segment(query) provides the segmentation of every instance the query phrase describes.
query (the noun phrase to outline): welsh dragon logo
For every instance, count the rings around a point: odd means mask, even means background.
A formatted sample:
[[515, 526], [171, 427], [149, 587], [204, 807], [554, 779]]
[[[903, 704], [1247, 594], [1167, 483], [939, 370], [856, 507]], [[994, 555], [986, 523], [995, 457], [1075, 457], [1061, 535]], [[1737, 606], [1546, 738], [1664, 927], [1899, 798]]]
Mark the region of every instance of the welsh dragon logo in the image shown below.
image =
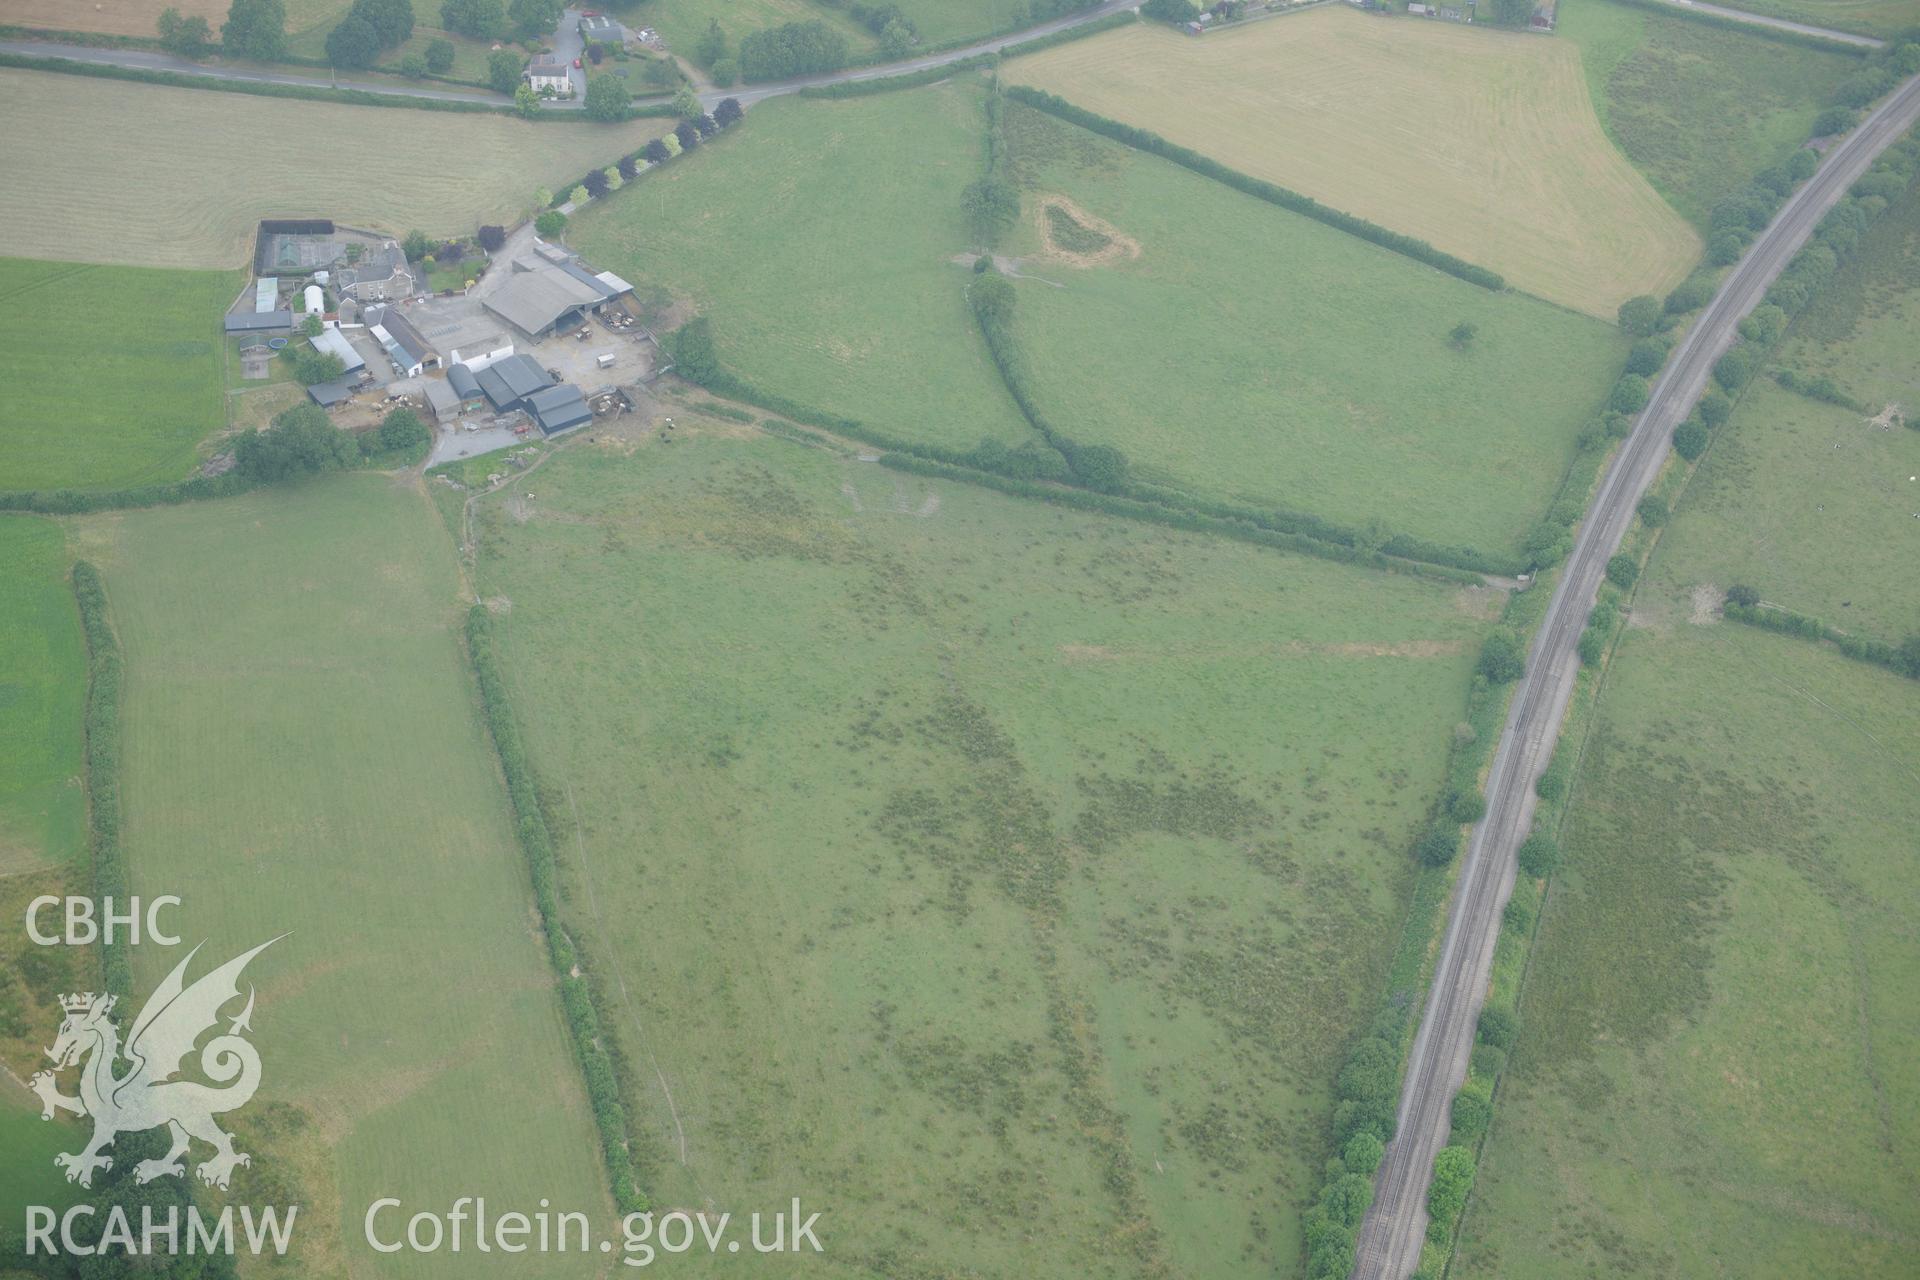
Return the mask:
[[[255, 994], [249, 985], [244, 1009], [199, 1050], [199, 1069], [212, 1084], [177, 1077], [202, 1035], [219, 1024], [221, 1009], [240, 996], [238, 980], [246, 965], [277, 938], [253, 948], [186, 986], [184, 976], [198, 945], [157, 986], [132, 1024], [123, 1048], [111, 1015], [118, 998], [91, 992], [60, 997], [65, 1016], [53, 1047], [46, 1051], [56, 1067], [35, 1073], [29, 1085], [43, 1102], [43, 1119], [51, 1119], [57, 1109], [94, 1119], [93, 1137], [80, 1152], [55, 1155], [68, 1180], [90, 1188], [95, 1169], [111, 1170], [112, 1158], [101, 1153], [120, 1135], [167, 1125], [172, 1143], [164, 1158], [143, 1160], [134, 1168], [136, 1182], [143, 1184], [163, 1175], [182, 1175], [193, 1138], [213, 1146], [215, 1155], [198, 1163], [197, 1174], [207, 1184], [227, 1189], [234, 1168], [252, 1163], [250, 1156], [234, 1150], [232, 1137], [215, 1123], [214, 1116], [239, 1109], [253, 1097], [262, 1076], [259, 1054], [241, 1034], [249, 1030]], [[76, 1097], [58, 1093], [57, 1073], [83, 1062]], [[115, 1068], [122, 1060], [131, 1065], [120, 1075]]]

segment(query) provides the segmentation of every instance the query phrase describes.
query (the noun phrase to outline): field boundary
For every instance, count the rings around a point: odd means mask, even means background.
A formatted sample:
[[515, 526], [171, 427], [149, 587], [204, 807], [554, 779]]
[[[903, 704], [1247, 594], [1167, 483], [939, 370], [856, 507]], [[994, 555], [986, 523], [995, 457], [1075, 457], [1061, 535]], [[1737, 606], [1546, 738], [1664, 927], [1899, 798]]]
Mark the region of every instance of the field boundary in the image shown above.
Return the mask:
[[[119, 710], [124, 670], [120, 648], [109, 617], [104, 584], [96, 568], [88, 560], [76, 560], [69, 575], [86, 645], [88, 675], [84, 717], [84, 776], [92, 860], [93, 892], [96, 899], [126, 899], [126, 877], [121, 838], [121, 813], [119, 785], [121, 729]], [[99, 945], [104, 985], [109, 993], [124, 999], [131, 994], [131, 965], [125, 940], [103, 938]]]
[[1502, 275], [1440, 250], [1430, 244], [1321, 203], [1311, 197], [1242, 172], [1153, 133], [1081, 108], [1058, 96], [1023, 85], [1010, 85], [1003, 91], [1021, 103], [1135, 149], [1163, 158], [1199, 175], [1321, 223], [1495, 293], [1509, 288]]
[[[328, 86], [288, 84], [120, 66], [113, 64], [0, 52], [0, 67], [156, 84], [168, 87], [365, 106], [432, 111], [448, 113], [500, 115], [520, 119], [598, 124], [581, 111], [544, 111], [522, 118], [513, 106], [477, 101], [469, 102]], [[662, 118], [677, 115], [669, 103], [634, 105], [628, 118]]]
[[516, 837], [526, 858], [533, 893], [576, 1058], [582, 1072], [616, 1206], [622, 1215], [648, 1211], [651, 1201], [638, 1185], [630, 1148], [633, 1140], [611, 1055], [604, 1044], [596, 1004], [583, 971], [579, 952], [561, 919], [552, 840], [494, 651], [491, 615], [482, 603], [469, 608], [464, 629], [467, 653], [514, 814]]
[[[1435, 546], [1410, 535], [1395, 534], [1370, 547], [1364, 535], [1314, 516], [1280, 509], [1259, 509], [1203, 500], [1153, 486], [1124, 483], [1104, 492], [1051, 481], [1037, 473], [1014, 474], [982, 464], [980, 449], [963, 451], [907, 442], [857, 421], [828, 413], [754, 386], [719, 365], [705, 317], [697, 317], [664, 339], [663, 348], [674, 358], [673, 372], [716, 397], [754, 406], [793, 421], [886, 451], [879, 461], [890, 466], [997, 488], [1006, 493], [1184, 527], [1199, 528], [1202, 521], [1215, 533], [1246, 529], [1248, 539], [1325, 558], [1380, 568], [1422, 573], [1452, 581], [1478, 584], [1484, 575], [1510, 576], [1527, 570], [1519, 558], [1503, 560], [1472, 549]], [[1011, 462], [1023, 454], [989, 441]]]

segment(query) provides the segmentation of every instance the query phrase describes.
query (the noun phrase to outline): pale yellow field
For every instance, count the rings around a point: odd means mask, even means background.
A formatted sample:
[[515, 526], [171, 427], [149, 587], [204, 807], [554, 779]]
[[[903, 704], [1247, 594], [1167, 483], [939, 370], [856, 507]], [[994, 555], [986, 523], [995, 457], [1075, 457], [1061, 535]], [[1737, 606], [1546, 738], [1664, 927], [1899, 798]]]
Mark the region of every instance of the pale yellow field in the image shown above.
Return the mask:
[[1584, 312], [1611, 318], [1620, 301], [1639, 293], [1663, 293], [1684, 276], [1701, 252], [1698, 236], [1608, 142], [1594, 114], [1576, 48], [1556, 39], [1420, 20], [1377, 18], [1335, 6], [1195, 38], [1143, 24], [1018, 59], [1003, 73], [1087, 109], [1147, 129], [1245, 172], [1294, 189], [1502, 273], [1513, 286]]
[[180, 267], [233, 268], [249, 258], [255, 225], [261, 217], [320, 217], [397, 234], [416, 228], [432, 234], [470, 233], [480, 223], [511, 223], [529, 210], [535, 188], [576, 181], [590, 166], [610, 164], [674, 123], [651, 118], [621, 124], [529, 123], [503, 116], [355, 106], [166, 87], [61, 74], [0, 69], [0, 119], [33, 123], [0, 132], [0, 256]]

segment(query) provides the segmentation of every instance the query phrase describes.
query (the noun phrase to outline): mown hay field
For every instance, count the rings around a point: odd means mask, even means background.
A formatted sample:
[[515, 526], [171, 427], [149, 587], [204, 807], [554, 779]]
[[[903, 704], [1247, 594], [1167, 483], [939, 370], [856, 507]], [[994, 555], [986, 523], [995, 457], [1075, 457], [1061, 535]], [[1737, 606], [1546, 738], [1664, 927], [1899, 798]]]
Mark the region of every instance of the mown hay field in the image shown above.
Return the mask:
[[[1024, 354], [1033, 398], [1057, 430], [1076, 440], [1117, 446], [1142, 478], [1211, 498], [1297, 510], [1354, 527], [1368, 525], [1510, 555], [1553, 499], [1580, 430], [1598, 412], [1625, 347], [1618, 328], [1517, 293], [1492, 293], [1011, 101], [1004, 110], [1006, 149], [1028, 213], [1005, 249], [1020, 256], [1014, 334]], [[1059, 252], [1060, 224], [1042, 216], [1062, 199], [1122, 253], [1071, 257]], [[1449, 336], [1463, 320], [1475, 330], [1464, 345]]]
[[1578, 47], [1591, 96], [1605, 130], [1624, 155], [1687, 220], [1704, 232], [1712, 205], [1750, 182], [1759, 171], [1784, 161], [1807, 140], [1811, 126], [1836, 86], [1861, 65], [1855, 56], [1808, 47], [1604, 0], [1581, 0], [1560, 10], [1558, 36]]
[[[179, 895], [182, 932], [220, 958], [291, 930], [248, 971], [260, 989], [254, 1036], [266, 1067], [260, 1098], [237, 1118], [241, 1145], [258, 1157], [234, 1182], [238, 1199], [302, 1203], [300, 1275], [515, 1275], [525, 1268], [473, 1253], [376, 1257], [361, 1241], [361, 1218], [380, 1195], [444, 1209], [460, 1194], [532, 1210], [542, 1197], [598, 1215], [612, 1214], [597, 1142], [531, 906], [528, 875], [461, 649], [458, 565], [425, 496], [387, 476], [359, 474], [211, 503], [89, 519], [77, 526], [79, 549], [100, 565], [125, 653], [124, 851], [133, 892]], [[180, 954], [146, 944], [134, 954], [136, 986], [150, 987]], [[595, 1274], [599, 1259], [548, 1257], [542, 1274]]]
[[163, 270], [0, 258], [0, 384], [8, 387], [8, 408], [0, 417], [0, 491], [66, 488], [120, 488], [184, 478], [201, 442], [226, 424], [221, 367], [221, 316], [244, 280], [239, 272]]
[[0, 147], [10, 179], [0, 193], [0, 254], [43, 259], [176, 267], [232, 268], [248, 260], [255, 225], [261, 217], [318, 216], [393, 233], [468, 234], [480, 223], [512, 223], [530, 208], [535, 188], [569, 182], [667, 130], [660, 119], [609, 125], [530, 123], [502, 116], [355, 106], [204, 91], [10, 69], [0, 71], [0, 117], [36, 120], [34, 130], [11, 130]]
[[1338, 5], [1193, 39], [1149, 23], [1050, 49], [1008, 65], [1009, 78], [1062, 96], [1076, 105], [1154, 132], [1250, 174], [1291, 188], [1502, 273], [1513, 286], [1588, 313], [1610, 317], [1621, 300], [1639, 293], [1662, 293], [1680, 280], [1699, 255], [1700, 239], [1610, 144], [1595, 117], [1576, 50], [1560, 41], [1418, 21], [1383, 21]]
[[826, 1219], [837, 1271], [895, 1275], [950, 1269], [1033, 1276], [1294, 1275], [1300, 1214], [1324, 1159], [1331, 1078], [1347, 1039], [1378, 993], [1413, 879], [1410, 842], [1439, 785], [1486, 614], [1455, 587], [1362, 571], [921, 479], [676, 411], [675, 440], [561, 449], [532, 481], [478, 507], [480, 593], [497, 604], [512, 694], [554, 816], [567, 896], [601, 981], [625, 989], [614, 1019], [657, 1203], [856, 1205]]
[[[141, 37], [155, 36], [159, 14], [170, 6], [185, 15], [206, 17], [217, 40], [229, 10], [230, 0], [114, 0], [110, 3], [77, 3], [73, 0], [0, 0], [0, 24], [43, 29]], [[286, 29], [290, 35], [333, 23], [349, 6], [350, 0], [286, 0]], [[425, 23], [438, 9], [421, 5], [416, 16]]]

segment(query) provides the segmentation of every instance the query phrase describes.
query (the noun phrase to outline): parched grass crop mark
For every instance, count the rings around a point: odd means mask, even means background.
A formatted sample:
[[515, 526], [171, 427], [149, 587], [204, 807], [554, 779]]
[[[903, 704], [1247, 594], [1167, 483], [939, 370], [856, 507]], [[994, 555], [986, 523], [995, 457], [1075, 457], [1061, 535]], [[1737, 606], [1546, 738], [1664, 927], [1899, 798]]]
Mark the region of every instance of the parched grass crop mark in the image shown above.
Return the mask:
[[[631, 1021], [647, 1046], [646, 1053], [670, 1112], [675, 1127], [680, 1163], [689, 1167], [686, 1134], [669, 1085], [652, 1046], [652, 1039], [646, 1032], [644, 1023], [632, 1000], [621, 964], [616, 954], [609, 950], [609, 960], [621, 998]], [[605, 926], [598, 905], [593, 883], [594, 875], [584, 842], [582, 821], [570, 781], [565, 788], [573, 822], [576, 848], [590, 909], [596, 927], [604, 936]], [[693, 1174], [695, 1184], [705, 1194], [697, 1175]]]

